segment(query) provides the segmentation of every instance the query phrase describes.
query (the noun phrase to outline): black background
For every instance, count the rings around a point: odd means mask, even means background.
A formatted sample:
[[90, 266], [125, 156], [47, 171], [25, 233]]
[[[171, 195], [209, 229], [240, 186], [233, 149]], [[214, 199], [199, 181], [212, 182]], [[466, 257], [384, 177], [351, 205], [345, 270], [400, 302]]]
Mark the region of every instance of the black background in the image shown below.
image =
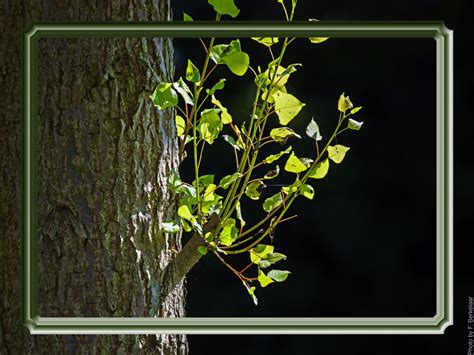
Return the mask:
[[[435, 144], [435, 41], [431, 39], [332, 39], [320, 45], [312, 45], [300, 38], [289, 50], [284, 63], [302, 63], [303, 67], [291, 77], [287, 90], [307, 104], [290, 126], [303, 135], [306, 123], [314, 116], [320, 126], [323, 137], [328, 137], [337, 119], [337, 99], [344, 90], [355, 104], [364, 106], [357, 119], [365, 122], [360, 132], [348, 132], [341, 135], [338, 142], [352, 148], [339, 166], [332, 164], [327, 178], [314, 184], [316, 196], [313, 201], [301, 199], [292, 209], [299, 217], [282, 225], [275, 235], [275, 248], [289, 256], [283, 267], [293, 272], [286, 282], [258, 290], [259, 306], [255, 307], [238, 280], [212, 257], [205, 257], [188, 276], [187, 316], [192, 317], [270, 316], [327, 317], [383, 317], [387, 316], [428, 317], [435, 315]], [[455, 268], [454, 323], [443, 335], [331, 336], [190, 336], [191, 353], [200, 354], [222, 353], [297, 354], [396, 354], [410, 352], [424, 354], [467, 354], [467, 298], [474, 295], [470, 262], [474, 246], [469, 231], [473, 190], [469, 183], [473, 171], [469, 159], [472, 128], [468, 102], [472, 59], [459, 51], [470, 44], [468, 25], [473, 4], [453, 1], [404, 1], [384, 4], [373, 1], [300, 1], [295, 18], [303, 20], [309, 17], [324, 20], [443, 20], [455, 35], [455, 215]], [[239, 80], [224, 68], [218, 68], [213, 78], [227, 77], [226, 88], [218, 97], [227, 106], [237, 122], [247, 119], [254, 89], [250, 72]], [[237, 20], [281, 20], [283, 15], [275, 0], [256, 2], [237, 0], [236, 4], [241, 10]], [[205, 53], [197, 40], [175, 39], [176, 75], [183, 73], [187, 57], [200, 67]], [[219, 177], [230, 172], [233, 156], [224, 142], [218, 142], [208, 151], [210, 155], [203, 167], [203, 172], [216, 172]], [[174, 20], [181, 20], [183, 10], [197, 20], [211, 20], [214, 16], [212, 8], [203, 1], [173, 0]], [[242, 40], [243, 49], [251, 55], [251, 66], [264, 65], [268, 58], [268, 51], [251, 40]], [[308, 143], [293, 142], [300, 156], [310, 156], [313, 147]], [[186, 160], [181, 171], [183, 179], [192, 177]], [[248, 216], [254, 216], [259, 209], [249, 206]], [[278, 182], [287, 182], [290, 177], [283, 174]]]

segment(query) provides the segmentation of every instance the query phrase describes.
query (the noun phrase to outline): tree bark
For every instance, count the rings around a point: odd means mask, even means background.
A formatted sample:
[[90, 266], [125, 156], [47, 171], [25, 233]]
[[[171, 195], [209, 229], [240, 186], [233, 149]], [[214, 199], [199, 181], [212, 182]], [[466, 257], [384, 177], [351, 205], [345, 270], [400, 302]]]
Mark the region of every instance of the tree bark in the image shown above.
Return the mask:
[[[169, 292], [169, 283], [176, 281], [172, 270], [163, 271], [181, 248], [180, 236], [163, 234], [159, 229], [160, 222], [174, 217], [176, 200], [167, 189], [168, 172], [179, 165], [172, 112], [160, 112], [153, 107], [149, 96], [158, 82], [172, 80], [173, 72], [171, 40], [158, 38], [130, 38], [112, 39], [90, 38], [49, 38], [40, 40], [38, 48], [38, 89], [37, 136], [38, 242], [39, 314], [48, 317], [184, 317], [184, 280]], [[21, 151], [20, 76], [21, 33], [34, 21], [146, 21], [171, 20], [169, 0], [150, 0], [95, 2], [82, 2], [74, 0], [24, 1], [6, 0], [0, 12], [0, 30], [3, 36], [0, 61], [1, 153], [2, 159], [0, 223], [0, 282], [0, 353], [141, 353], [186, 354], [188, 349], [185, 335], [101, 336], [30, 336], [21, 322], [20, 313], [21, 288], [20, 281], [20, 171]]]

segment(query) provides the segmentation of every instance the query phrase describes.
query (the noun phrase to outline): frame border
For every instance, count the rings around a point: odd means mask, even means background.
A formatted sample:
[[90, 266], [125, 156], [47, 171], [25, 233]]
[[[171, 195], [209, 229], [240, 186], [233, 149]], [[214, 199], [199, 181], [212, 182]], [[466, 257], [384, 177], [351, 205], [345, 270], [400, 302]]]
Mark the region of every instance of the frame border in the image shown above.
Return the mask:
[[[23, 294], [22, 319], [31, 334], [153, 334], [157, 333], [176, 334], [443, 334], [447, 327], [453, 324], [453, 90], [453, 31], [447, 28], [443, 22], [330, 22], [320, 21], [316, 22], [203, 22], [47, 23], [33, 24], [31, 28], [23, 34], [23, 123], [22, 235], [23, 249]], [[193, 38], [202, 37], [233, 37], [270, 36], [356, 38], [431, 38], [436, 40], [436, 122], [437, 156], [436, 179], [437, 194], [436, 201], [436, 316], [419, 318], [311, 318], [115, 318], [62, 318], [42, 317], [38, 314], [36, 235], [37, 216], [36, 211], [36, 114], [37, 70], [36, 65], [38, 42], [39, 38], [56, 37], [141, 37], [145, 36]]]

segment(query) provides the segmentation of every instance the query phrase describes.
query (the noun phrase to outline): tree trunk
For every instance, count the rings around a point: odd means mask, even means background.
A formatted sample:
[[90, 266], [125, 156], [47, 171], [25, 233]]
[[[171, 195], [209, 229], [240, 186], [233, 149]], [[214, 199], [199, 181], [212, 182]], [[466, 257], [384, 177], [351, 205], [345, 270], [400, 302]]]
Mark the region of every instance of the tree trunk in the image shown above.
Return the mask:
[[[174, 275], [162, 272], [182, 246], [179, 236], [160, 233], [159, 222], [174, 218], [176, 200], [167, 189], [168, 171], [178, 166], [177, 149], [172, 112], [158, 112], [148, 98], [157, 82], [171, 80], [173, 75], [171, 39], [149, 38], [102, 39], [98, 38], [50, 38], [40, 40], [38, 50], [37, 175], [38, 203], [38, 242], [39, 314], [48, 317], [184, 317], [184, 288], [182, 280], [168, 295], [163, 294]], [[144, 353], [187, 354], [187, 339], [181, 335], [131, 336], [30, 336], [21, 322], [20, 313], [21, 288], [20, 281], [20, 168], [21, 154], [20, 75], [21, 33], [34, 21], [146, 21], [171, 20], [169, 0], [108, 1], [95, 3], [72, 0], [27, 1], [7, 0], [0, 9], [0, 30], [3, 35], [0, 62], [1, 111], [0, 151], [2, 158], [0, 224], [0, 295], [0, 353]]]

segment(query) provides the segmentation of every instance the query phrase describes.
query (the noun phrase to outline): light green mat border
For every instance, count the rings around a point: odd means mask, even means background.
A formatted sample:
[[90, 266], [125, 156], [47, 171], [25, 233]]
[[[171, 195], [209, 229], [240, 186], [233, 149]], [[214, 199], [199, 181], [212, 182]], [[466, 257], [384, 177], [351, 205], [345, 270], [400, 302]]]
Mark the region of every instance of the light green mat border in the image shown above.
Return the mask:
[[[446, 328], [453, 323], [453, 236], [452, 231], [453, 205], [453, 34], [442, 22], [284, 22], [224, 22], [218, 23], [200, 22], [124, 23], [36, 23], [23, 35], [23, 179], [22, 184], [23, 282], [23, 298], [22, 317], [31, 334], [146, 334], [159, 333], [216, 334], [443, 334]], [[36, 192], [36, 138], [35, 121], [37, 109], [37, 69], [36, 65], [38, 39], [48, 37], [74, 38], [81, 37], [146, 37], [233, 37], [268, 36], [362, 38], [419, 38], [434, 39], [436, 43], [437, 80], [436, 85], [437, 100], [436, 113], [437, 157], [436, 180], [437, 191], [436, 266], [436, 313], [433, 317], [421, 318], [316, 318], [312, 317], [292, 318], [85, 318], [56, 318], [42, 317], [38, 314], [36, 254], [37, 197]]]

